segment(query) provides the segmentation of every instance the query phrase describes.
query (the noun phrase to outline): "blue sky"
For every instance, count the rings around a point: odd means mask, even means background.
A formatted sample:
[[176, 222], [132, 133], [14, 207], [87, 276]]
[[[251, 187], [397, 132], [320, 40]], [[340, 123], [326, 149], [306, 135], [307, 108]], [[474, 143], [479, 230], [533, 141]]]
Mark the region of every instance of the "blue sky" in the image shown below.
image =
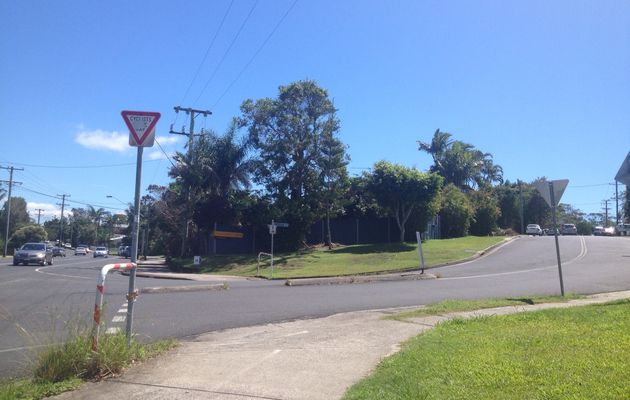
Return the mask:
[[[213, 116], [196, 120], [196, 127], [224, 132], [243, 100], [277, 96], [278, 86], [302, 79], [313, 79], [328, 91], [336, 106], [341, 123], [340, 139], [348, 146], [350, 174], [358, 174], [382, 159], [427, 170], [432, 160], [417, 150], [417, 140], [428, 141], [438, 127], [490, 154], [503, 169], [505, 179], [531, 181], [538, 177], [571, 180], [562, 200], [586, 212], [602, 212], [604, 200], [614, 196], [614, 177], [630, 148], [630, 1], [379, 1], [231, 0], [175, 2], [171, 1], [7, 1], [0, 2], [0, 165], [25, 168], [15, 173], [14, 195], [26, 198], [30, 209], [44, 208], [44, 219], [59, 212], [57, 194], [70, 194], [70, 207], [100, 206], [116, 212], [133, 199], [136, 154], [127, 144], [128, 131], [119, 113], [123, 110], [157, 111], [163, 115], [157, 126], [157, 137], [167, 154], [184, 149], [185, 137], [167, 134], [172, 122], [177, 130], [188, 123], [184, 115], [175, 115], [174, 105], [212, 110]], [[169, 162], [157, 146], [145, 150], [142, 185], [166, 184]], [[8, 172], [0, 169], [0, 179], [8, 180]]]

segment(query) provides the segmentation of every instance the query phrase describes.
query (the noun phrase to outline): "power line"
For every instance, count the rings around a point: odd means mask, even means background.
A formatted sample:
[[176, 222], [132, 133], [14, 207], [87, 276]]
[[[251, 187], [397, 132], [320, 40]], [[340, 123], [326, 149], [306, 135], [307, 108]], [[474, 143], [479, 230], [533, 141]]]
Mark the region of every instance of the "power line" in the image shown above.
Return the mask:
[[[199, 74], [208, 56], [210, 51], [214, 44], [219, 34], [234, 3], [234, 0], [232, 0], [229, 5], [217, 29], [206, 50], [201, 62], [200, 62], [194, 75], [179, 104], [184, 103], [184, 102], [188, 94]], [[173, 123], [174, 125], [177, 121], [178, 114], [176, 114], [176, 117]]]
[[219, 97], [214, 104], [212, 108], [216, 108], [217, 105], [232, 87], [240, 78], [245, 71], [259, 54], [290, 12], [294, 7], [297, 4], [298, 0], [294, 0], [294, 1], [281, 18], [259, 47], [254, 54], [240, 71], [237, 75], [235, 79], [230, 83], [224, 91]]
[[[132, 163], [111, 164], [99, 165], [93, 165], [71, 166], [49, 165], [39, 165], [20, 163], [10, 163], [12, 164], [19, 165], [27, 167], [40, 168], [68, 169], [80, 169], [103, 168], [117, 167], [128, 166], [134, 166], [137, 164], [134, 162]], [[160, 160], [146, 160], [142, 163], [155, 162]]]
[[[158, 144], [158, 146], [162, 152], [166, 157], [169, 162], [170, 162], [173, 167], [175, 167], [175, 165], [168, 154], [165, 152], [161, 145], [157, 140], [157, 137], [154, 142]], [[177, 112], [176, 114], [178, 114]]]
[[248, 14], [239, 28], [239, 29], [226, 50], [223, 55], [219, 62], [213, 71], [210, 77], [206, 82], [197, 98], [193, 101], [193, 106], [195, 106], [216, 74], [219, 69], [227, 57], [233, 46], [237, 40], [251, 16], [254, 10], [258, 3], [258, 0], [256, 0], [250, 10]]
[[[99, 204], [85, 202], [85, 201], [74, 200], [70, 200], [66, 198], [66, 203], [72, 203], [87, 206], [95, 206], [110, 210], [120, 211], [124, 211], [124, 209], [112, 207]], [[18, 189], [22, 190], [39, 195], [51, 198], [58, 200], [61, 200], [61, 197], [56, 195], [52, 195], [35, 190], [27, 188], [27, 187], [22, 186]]]

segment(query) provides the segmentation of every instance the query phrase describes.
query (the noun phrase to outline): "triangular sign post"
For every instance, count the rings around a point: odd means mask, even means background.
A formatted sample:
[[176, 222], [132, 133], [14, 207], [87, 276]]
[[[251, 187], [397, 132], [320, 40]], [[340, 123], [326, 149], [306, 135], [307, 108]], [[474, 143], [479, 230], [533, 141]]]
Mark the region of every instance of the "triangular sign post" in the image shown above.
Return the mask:
[[558, 268], [561, 293], [564, 297], [563, 273], [562, 275], [561, 261], [558, 238], [556, 227], [557, 227], [556, 214], [556, 207], [559, 203], [562, 196], [570, 180], [566, 179], [558, 180], [551, 181], [541, 180], [534, 182], [534, 185], [540, 193], [552, 210], [553, 229], [555, 232], [555, 242]]
[[629, 152], [621, 166], [615, 177], [615, 180], [627, 186], [630, 186], [630, 152]]
[[[536, 187], [540, 194], [546, 202], [551, 208], [556, 207], [559, 203], [562, 196], [568, 184], [569, 180], [567, 179], [560, 180], [556, 180], [552, 181], [541, 180], [534, 182], [534, 186]], [[554, 202], [552, 202], [551, 195], [550, 186], [551, 182], [553, 187]]]
[[122, 111], [121, 114], [129, 130], [129, 145], [136, 147], [151, 147], [154, 145], [155, 133], [155, 126], [161, 115], [160, 113], [156, 112], [132, 111]]

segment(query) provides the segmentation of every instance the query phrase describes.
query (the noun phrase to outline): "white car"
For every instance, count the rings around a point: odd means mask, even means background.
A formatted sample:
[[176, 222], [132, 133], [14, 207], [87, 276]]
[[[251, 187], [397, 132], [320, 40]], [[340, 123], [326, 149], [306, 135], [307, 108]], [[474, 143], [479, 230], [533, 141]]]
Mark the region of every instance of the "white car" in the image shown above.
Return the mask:
[[528, 224], [526, 228], [526, 234], [531, 235], [536, 235], [541, 236], [543, 235], [543, 231], [541, 227], [537, 224]]
[[561, 230], [562, 235], [577, 235], [577, 229], [575, 225], [576, 224], [563, 224]]
[[85, 247], [80, 247], [82, 246], [75, 248], [75, 255], [87, 255], [87, 251]]
[[105, 247], [96, 247], [94, 251], [94, 255], [93, 256], [94, 258], [98, 257], [102, 257], [107, 258], [108, 256], [108, 249]]

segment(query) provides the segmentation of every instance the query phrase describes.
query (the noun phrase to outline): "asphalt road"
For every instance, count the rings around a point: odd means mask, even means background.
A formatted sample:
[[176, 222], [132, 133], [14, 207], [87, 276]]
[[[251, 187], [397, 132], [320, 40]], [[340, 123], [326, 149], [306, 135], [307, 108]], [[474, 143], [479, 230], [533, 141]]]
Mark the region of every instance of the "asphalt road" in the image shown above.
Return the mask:
[[[283, 281], [246, 280], [230, 281], [228, 290], [209, 290], [203, 291], [142, 294], [135, 304], [134, 332], [142, 341], [170, 337], [182, 338], [217, 330], [297, 319], [321, 317], [341, 312], [427, 304], [450, 298], [466, 299], [490, 297], [519, 297], [560, 293], [554, 237], [522, 237], [475, 261], [430, 270], [440, 278], [433, 280], [376, 282], [360, 284], [287, 287]], [[96, 280], [102, 265], [120, 261], [116, 258], [100, 259], [70, 255], [64, 259], [56, 258], [53, 267], [0, 265], [0, 376], [15, 376], [25, 369], [36, 350], [47, 342], [63, 340], [63, 333], [82, 325], [90, 326], [94, 304]], [[587, 236], [559, 237], [562, 261], [565, 291], [586, 294], [630, 289], [630, 238]], [[125, 322], [120, 320], [128, 284], [128, 277], [113, 273], [108, 276], [106, 283], [106, 328], [124, 328]], [[137, 288], [161, 286], [202, 285], [208, 283], [144, 278], [137, 278]]]

